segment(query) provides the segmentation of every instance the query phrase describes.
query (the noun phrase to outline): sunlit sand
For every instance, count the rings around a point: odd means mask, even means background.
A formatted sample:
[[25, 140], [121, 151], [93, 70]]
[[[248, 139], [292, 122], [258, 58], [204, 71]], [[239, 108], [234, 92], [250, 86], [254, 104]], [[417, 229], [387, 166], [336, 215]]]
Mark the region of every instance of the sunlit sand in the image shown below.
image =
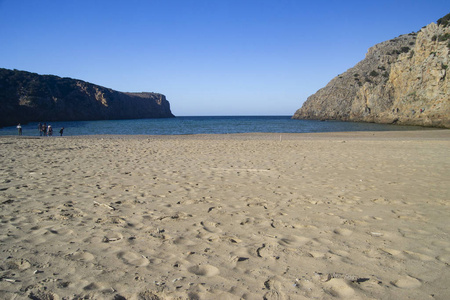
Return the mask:
[[450, 243], [450, 129], [407, 132], [368, 132], [305, 134], [255, 134], [156, 136], [106, 136], [59, 138], [0, 137], [0, 248], [2, 255], [0, 270], [0, 299], [335, 299], [448, 299], [450, 295], [449, 283]]

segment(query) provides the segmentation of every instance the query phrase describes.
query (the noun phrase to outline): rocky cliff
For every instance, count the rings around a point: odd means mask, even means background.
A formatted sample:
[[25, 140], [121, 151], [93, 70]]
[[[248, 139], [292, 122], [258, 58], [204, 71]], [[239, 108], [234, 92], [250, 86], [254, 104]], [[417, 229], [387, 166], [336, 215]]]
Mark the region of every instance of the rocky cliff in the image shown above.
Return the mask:
[[342, 74], [333, 79], [324, 87], [308, 98], [301, 108], [295, 112], [293, 119], [311, 119], [357, 121], [383, 123], [391, 123], [440, 127], [450, 128], [450, 71], [448, 67], [450, 62], [449, 56], [450, 48], [450, 13], [438, 20], [437, 24], [433, 23], [423, 28], [419, 32], [403, 35], [396, 38], [376, 45], [369, 49], [364, 60]]
[[156, 93], [124, 93], [79, 80], [48, 75], [40, 75], [23, 71], [0, 69], [0, 126], [16, 125], [20, 123], [35, 122], [90, 120], [123, 119], [156, 118], [174, 117], [170, 110], [170, 105], [164, 95]]

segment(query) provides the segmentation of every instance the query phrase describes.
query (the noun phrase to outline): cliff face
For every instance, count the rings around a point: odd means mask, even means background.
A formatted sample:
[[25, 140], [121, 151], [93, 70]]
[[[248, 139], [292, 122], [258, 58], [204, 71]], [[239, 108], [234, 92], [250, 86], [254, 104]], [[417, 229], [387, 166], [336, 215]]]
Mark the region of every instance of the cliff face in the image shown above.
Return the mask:
[[156, 93], [123, 93], [79, 80], [48, 75], [42, 75], [21, 71], [0, 69], [0, 126], [16, 125], [20, 123], [47, 121], [65, 121], [88, 120], [155, 118], [174, 117], [170, 110], [170, 105], [164, 95]]
[[365, 59], [344, 73], [333, 79], [324, 87], [308, 98], [301, 108], [294, 114], [293, 119], [321, 119], [386, 123], [443, 127], [450, 128], [450, 73], [449, 67], [450, 36], [449, 15], [437, 21], [439, 25], [433, 23], [423, 28], [417, 33], [408, 34], [376, 45], [369, 49]]

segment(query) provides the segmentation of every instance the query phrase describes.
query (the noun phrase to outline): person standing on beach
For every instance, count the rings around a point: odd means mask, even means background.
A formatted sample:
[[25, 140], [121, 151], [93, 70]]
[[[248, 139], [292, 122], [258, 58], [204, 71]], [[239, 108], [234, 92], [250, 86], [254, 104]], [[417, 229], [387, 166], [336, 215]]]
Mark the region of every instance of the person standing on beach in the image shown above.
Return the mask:
[[53, 130], [51, 126], [52, 125], [48, 125], [48, 136], [52, 136]]
[[47, 125], [45, 122], [42, 128], [43, 132], [43, 136], [46, 136], [47, 134]]
[[22, 135], [22, 128], [20, 122], [17, 126], [18, 131], [18, 135]]
[[62, 136], [63, 136], [64, 127], [62, 127], [59, 132], [61, 137]]
[[38, 128], [40, 136], [42, 136], [43, 132], [42, 129], [42, 125], [40, 122], [38, 125]]

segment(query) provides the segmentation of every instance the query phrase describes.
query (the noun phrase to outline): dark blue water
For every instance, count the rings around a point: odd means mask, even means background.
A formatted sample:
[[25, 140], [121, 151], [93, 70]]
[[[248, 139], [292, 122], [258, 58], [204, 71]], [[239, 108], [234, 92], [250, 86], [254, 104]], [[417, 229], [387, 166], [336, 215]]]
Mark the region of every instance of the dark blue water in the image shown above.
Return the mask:
[[[196, 117], [182, 117], [163, 119], [114, 120], [98, 121], [54, 122], [48, 123], [52, 126], [55, 136], [59, 136], [59, 130], [64, 127], [64, 136], [89, 135], [109, 134], [116, 135], [170, 135], [193, 134], [215, 134], [238, 133], [261, 132], [284, 133], [330, 132], [353, 131], [391, 131], [414, 130], [422, 130], [426, 128], [415, 126], [406, 126], [332, 121], [300, 120], [294, 120], [289, 116], [200, 116]], [[23, 135], [28, 136], [39, 136], [39, 132], [37, 128], [38, 123], [22, 124]], [[0, 128], [0, 135], [17, 135], [18, 133], [16, 126]]]

